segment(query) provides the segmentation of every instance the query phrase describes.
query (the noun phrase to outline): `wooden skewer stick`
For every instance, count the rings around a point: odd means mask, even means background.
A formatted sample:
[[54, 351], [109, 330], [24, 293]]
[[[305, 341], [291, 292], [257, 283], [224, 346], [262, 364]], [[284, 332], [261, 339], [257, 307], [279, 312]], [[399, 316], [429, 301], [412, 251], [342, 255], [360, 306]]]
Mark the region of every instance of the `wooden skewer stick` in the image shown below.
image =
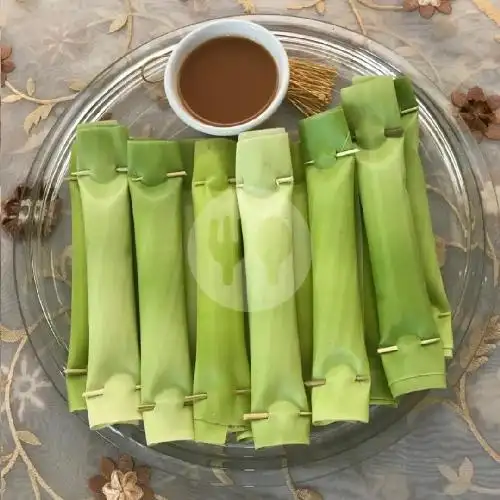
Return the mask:
[[250, 394], [251, 392], [251, 390], [249, 389], [239, 389], [235, 390], [235, 392], [236, 395], [241, 395]]
[[[249, 413], [243, 415], [243, 420], [245, 421], [249, 421], [264, 420], [269, 418], [270, 414], [268, 413]], [[308, 417], [312, 416], [312, 412], [301, 411], [300, 413], [299, 411], [299, 416], [304, 417]]]
[[[189, 395], [184, 398], [184, 404], [186, 405], [187, 403], [200, 401], [206, 399], [207, 399], [207, 395], [202, 393], [202, 394]], [[154, 410], [154, 409], [156, 405], [155, 403], [150, 403], [148, 404], [143, 404], [139, 405], [139, 412], [145, 412]]]
[[311, 387], [309, 388], [316, 387], [326, 385], [326, 380], [322, 379], [318, 379], [320, 380], [315, 380], [305, 381], [304, 383], [305, 387]]
[[[206, 393], [200, 393], [187, 396], [184, 399], [184, 403], [193, 403], [204, 400], [208, 397]], [[269, 413], [250, 413], [244, 415], [243, 419], [248, 421], [255, 420], [260, 420], [269, 418]], [[304, 383], [305, 387], [312, 388], [326, 385], [326, 379], [314, 379], [316, 380], [305, 381]], [[139, 411], [150, 411], [155, 408], [155, 404], [145, 404], [139, 406]], [[251, 389], [238, 389], [234, 391], [236, 395], [246, 395], [251, 393]], [[368, 377], [360, 376], [356, 376], [356, 381], [360, 382], [365, 381], [369, 378]], [[299, 416], [311, 416], [312, 412], [299, 412]], [[139, 385], [136, 389], [140, 389]]]
[[207, 394], [203, 393], [199, 394], [190, 395], [185, 397], [184, 400], [185, 403], [190, 402], [195, 402], [207, 399]]
[[[192, 403], [204, 400], [208, 397], [206, 393], [197, 394], [189, 395], [184, 398], [184, 404], [188, 403]], [[145, 404], [139, 406], [139, 412], [152, 411], [155, 407], [155, 403]], [[251, 393], [250, 389], [240, 389], [235, 391], [235, 395], [242, 395]]]

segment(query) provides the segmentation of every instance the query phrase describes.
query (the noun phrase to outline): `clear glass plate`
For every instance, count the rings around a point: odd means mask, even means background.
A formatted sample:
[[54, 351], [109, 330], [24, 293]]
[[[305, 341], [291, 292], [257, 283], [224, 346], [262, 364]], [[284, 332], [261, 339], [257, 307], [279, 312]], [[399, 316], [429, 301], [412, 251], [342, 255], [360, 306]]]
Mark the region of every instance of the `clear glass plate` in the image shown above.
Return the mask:
[[[448, 370], [450, 385], [456, 381], [471, 360], [477, 341], [471, 340], [470, 331], [480, 331], [489, 319], [495, 299], [487, 233], [496, 230], [497, 212], [485, 217], [480, 194], [489, 184], [489, 174], [475, 142], [462, 124], [454, 119], [449, 102], [436, 87], [399, 56], [359, 34], [323, 22], [284, 16], [258, 15], [251, 18], [272, 30], [282, 41], [291, 55], [319, 60], [335, 66], [339, 73], [335, 94], [356, 75], [405, 73], [411, 77], [416, 85], [421, 117], [421, 153], [426, 171], [434, 228], [439, 237], [450, 242], [442, 270], [452, 309], [457, 353]], [[30, 340], [40, 362], [62, 397], [66, 398], [63, 370], [66, 362], [69, 330], [71, 260], [70, 253], [71, 239], [68, 190], [66, 180], [70, 149], [78, 123], [97, 120], [108, 112], [129, 128], [132, 136], [148, 135], [165, 138], [197, 136], [179, 121], [168, 107], [155, 100], [157, 86], [144, 83], [143, 77], [155, 81], [160, 81], [166, 60], [178, 41], [195, 26], [189, 26], [157, 38], [139, 47], [107, 68], [80, 94], [68, 110], [57, 122], [41, 148], [31, 170], [29, 182], [39, 190], [43, 184], [52, 188], [43, 200], [44, 205], [57, 195], [62, 199], [63, 217], [50, 239], [41, 239], [41, 228], [34, 223], [33, 236], [15, 247], [15, 269], [20, 307], [27, 324], [42, 311], [45, 324]], [[146, 448], [142, 427], [118, 426], [102, 431], [103, 437], [148, 463], [173, 473], [183, 473], [185, 463], [214, 467], [227, 467], [245, 474], [259, 474], [260, 486], [265, 475], [284, 466], [300, 466], [305, 475], [297, 480], [307, 480], [311, 473], [316, 476], [363, 459], [390, 445], [408, 431], [404, 417], [423, 398], [421, 393], [403, 399], [398, 409], [373, 407], [371, 421], [368, 425], [344, 423], [313, 429], [310, 446], [279, 447], [256, 452], [246, 444], [230, 444], [220, 447], [191, 443], [178, 443]], [[284, 126], [294, 135], [299, 115], [290, 105], [285, 105], [265, 126]]]

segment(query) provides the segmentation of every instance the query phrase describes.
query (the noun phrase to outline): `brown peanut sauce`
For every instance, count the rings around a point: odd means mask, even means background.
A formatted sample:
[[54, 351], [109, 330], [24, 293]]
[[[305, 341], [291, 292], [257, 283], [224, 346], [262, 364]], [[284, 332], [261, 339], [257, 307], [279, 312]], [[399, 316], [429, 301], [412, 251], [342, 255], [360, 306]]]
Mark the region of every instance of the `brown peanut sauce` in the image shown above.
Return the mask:
[[225, 36], [210, 40], [198, 46], [186, 57], [179, 70], [178, 90], [183, 103], [188, 112], [204, 123], [219, 126], [231, 126], [247, 122], [265, 110], [275, 96], [278, 82], [278, 70], [272, 55], [262, 46], [246, 38], [234, 36]]

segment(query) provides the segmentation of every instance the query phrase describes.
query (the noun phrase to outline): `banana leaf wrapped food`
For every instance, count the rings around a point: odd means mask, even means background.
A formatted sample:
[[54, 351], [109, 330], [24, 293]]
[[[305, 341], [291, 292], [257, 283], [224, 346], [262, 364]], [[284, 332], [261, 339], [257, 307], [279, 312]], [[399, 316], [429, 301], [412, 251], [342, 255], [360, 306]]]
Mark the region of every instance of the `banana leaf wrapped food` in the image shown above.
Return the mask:
[[305, 174], [305, 166], [303, 161], [299, 143], [290, 142], [290, 149], [292, 162], [294, 182], [293, 186], [292, 199], [293, 206], [292, 215], [293, 243], [293, 254], [295, 285], [296, 290], [295, 297], [297, 316], [297, 320], [301, 357], [303, 378], [307, 381], [311, 379], [312, 371], [313, 336], [312, 329], [312, 291], [311, 258], [307, 189]]
[[407, 77], [399, 77], [394, 80], [395, 89], [402, 118], [401, 123], [404, 133], [404, 142], [406, 173], [406, 185], [411, 206], [416, 236], [419, 246], [427, 289], [440, 335], [443, 345], [445, 357], [450, 359], [453, 355], [453, 339], [451, 309], [446, 293], [438, 261], [430, 211], [428, 201], [424, 171], [419, 153], [419, 122], [418, 103], [415, 96], [411, 80]]
[[362, 261], [360, 264], [361, 272], [362, 301], [363, 311], [363, 317], [366, 347], [370, 369], [371, 386], [370, 387], [370, 404], [377, 405], [381, 405], [396, 406], [397, 404], [389, 388], [381, 357], [378, 352], [380, 341], [380, 336], [376, 298], [372, 270], [366, 233], [362, 220], [359, 220], [359, 230], [362, 234], [360, 249], [360, 257]]
[[252, 420], [252, 432], [256, 448], [289, 444], [305, 444], [309, 443], [310, 413], [302, 376], [300, 350], [294, 294], [295, 290], [293, 251], [292, 203], [293, 173], [288, 134], [283, 128], [241, 133], [237, 144], [236, 165], [237, 195], [242, 227], [247, 287], [251, 354], [251, 413], [246, 417]]
[[341, 90], [342, 103], [351, 131], [355, 134], [359, 150], [356, 154], [363, 219], [366, 230], [375, 288], [380, 329], [380, 345], [378, 351], [381, 356], [391, 392], [395, 398], [414, 391], [446, 387], [443, 345], [434, 318], [429, 298], [416, 235], [410, 201], [406, 185], [404, 140], [399, 107], [392, 78], [383, 76], [360, 82]]
[[190, 355], [193, 368], [196, 350], [196, 308], [197, 286], [195, 275], [195, 269], [190, 265], [189, 256], [189, 247], [194, 253], [196, 246], [196, 237], [194, 229], [194, 212], [191, 188], [194, 164], [194, 155], [195, 139], [186, 139], [179, 141], [179, 145], [182, 159], [183, 168], [187, 175], [186, 176], [183, 183], [182, 201], [183, 241], [183, 256], [187, 311], [188, 334]]
[[127, 176], [127, 130], [114, 122], [80, 125], [77, 131], [77, 167], [76, 172], [81, 199], [86, 245], [89, 346], [87, 381], [85, 396], [91, 429], [117, 423], [139, 421], [140, 383], [139, 349], [134, 280], [132, 224]]
[[337, 421], [354, 421], [367, 422], [369, 417], [370, 372], [364, 338], [362, 304], [357, 252], [358, 246], [356, 227], [357, 193], [355, 187], [355, 151], [342, 109], [339, 107], [302, 120], [299, 125], [302, 148], [307, 167], [306, 171], [311, 237], [313, 294], [313, 342], [314, 346], [312, 402], [312, 419], [314, 424], [326, 424]]
[[141, 407], [147, 444], [194, 439], [192, 406], [186, 400], [192, 393], [192, 373], [189, 353], [183, 261], [182, 226], [182, 205], [183, 183], [186, 174], [184, 170], [178, 142], [154, 140], [129, 140], [128, 145], [128, 176], [132, 207], [136, 257], [141, 356]]
[[72, 149], [70, 161], [70, 180], [69, 184], [71, 208], [72, 238], [72, 277], [71, 300], [71, 316], [70, 339], [67, 366], [65, 371], [69, 410], [74, 411], [83, 410], [87, 407], [84, 396], [87, 380], [88, 342], [87, 274], [85, 244], [85, 235], [82, 210], [82, 204], [77, 179], [74, 175], [77, 168], [77, 150], [75, 144]]
[[209, 139], [199, 141], [195, 144], [193, 183], [192, 191], [195, 219], [196, 246], [194, 250], [198, 292], [197, 296], [196, 355], [194, 378], [194, 395], [207, 395], [194, 402], [194, 428], [196, 441], [223, 445], [229, 432], [246, 433], [249, 427], [242, 418], [250, 410], [250, 372], [245, 341], [242, 248], [236, 192], [234, 183], [236, 143], [228, 139]]
[[[433, 310], [435, 320], [443, 346], [445, 357], [452, 358], [454, 349], [451, 308], [447, 297], [438, 261], [426, 186], [425, 175], [419, 152], [419, 121], [418, 102], [415, 95], [411, 79], [405, 76], [394, 78], [394, 85], [401, 116], [401, 126], [403, 130], [404, 142], [406, 188], [408, 192], [417, 240], [420, 252], [427, 290]], [[353, 79], [354, 84], [371, 80], [378, 77], [368, 76], [360, 76]]]

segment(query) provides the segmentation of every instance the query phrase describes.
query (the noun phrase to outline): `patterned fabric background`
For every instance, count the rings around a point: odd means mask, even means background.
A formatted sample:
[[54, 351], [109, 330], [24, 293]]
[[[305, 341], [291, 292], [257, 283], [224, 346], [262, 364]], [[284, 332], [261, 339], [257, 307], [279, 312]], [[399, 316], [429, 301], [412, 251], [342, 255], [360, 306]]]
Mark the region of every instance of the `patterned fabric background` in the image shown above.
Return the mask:
[[[2, 72], [8, 75], [2, 92], [0, 173], [2, 193], [4, 197], [23, 181], [38, 149], [54, 122], [79, 92], [96, 74], [128, 50], [162, 33], [203, 19], [245, 13], [278, 13], [320, 18], [369, 35], [404, 56], [442, 88], [446, 96], [456, 89], [480, 85], [490, 94], [500, 93], [500, 0], [220, 0], [3, 0], [0, 9], [1, 42], [14, 50], [2, 49]], [[176, 474], [153, 470], [152, 483], [157, 499], [220, 498], [307, 498], [387, 500], [436, 499], [458, 496], [470, 500], [500, 498], [500, 354], [495, 350], [500, 340], [500, 317], [494, 316], [484, 330], [472, 333], [467, 348], [475, 356], [456, 387], [446, 394], [430, 395], [405, 419], [403, 438], [388, 445], [384, 451], [360, 463], [354, 454], [345, 464], [313, 470], [286, 469], [278, 473], [255, 473], [250, 481], [216, 468], [210, 470], [184, 465]], [[7, 500], [42, 499], [84, 500], [93, 497], [86, 480], [98, 472], [101, 455], [117, 458], [119, 453], [68, 412], [64, 402], [52, 387], [31, 350], [17, 308], [12, 266], [12, 239], [3, 231], [1, 235], [1, 332], [0, 382], [2, 446], [0, 454], [1, 496]], [[496, 212], [495, 193], [500, 195], [500, 168], [494, 168], [493, 181], [482, 193], [485, 211]], [[485, 139], [480, 146], [491, 167], [499, 164], [500, 144]], [[489, 235], [491, 244], [487, 250], [493, 274], [498, 275], [496, 235]], [[62, 258], [60, 268], [52, 271], [65, 277], [68, 254]], [[441, 247], [442, 259], [455, 248], [446, 241]], [[31, 318], [33, 336], [39, 326], [36, 318]], [[318, 492], [301, 490], [307, 486]], [[152, 88], [151, 98], [159, 97]]]

